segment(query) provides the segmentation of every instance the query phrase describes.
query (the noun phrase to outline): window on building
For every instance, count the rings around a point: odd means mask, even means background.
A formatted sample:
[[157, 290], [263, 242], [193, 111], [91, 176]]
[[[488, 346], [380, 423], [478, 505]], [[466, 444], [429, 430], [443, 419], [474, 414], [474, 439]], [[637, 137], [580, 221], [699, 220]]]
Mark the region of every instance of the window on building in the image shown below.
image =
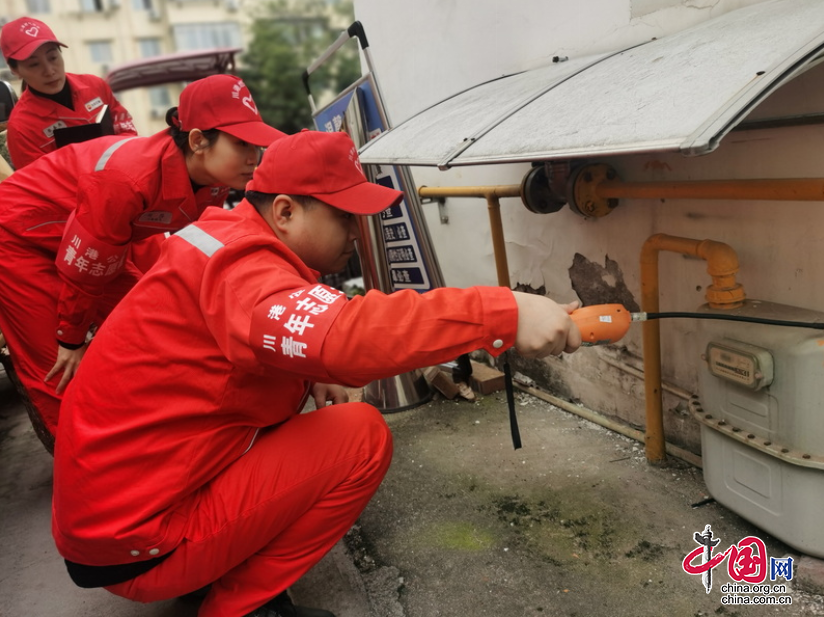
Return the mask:
[[103, 0], [80, 0], [81, 8], [81, 12], [102, 12], [104, 9], [103, 4]]
[[50, 0], [27, 0], [27, 9], [28, 13], [33, 14], [43, 14], [50, 13]]
[[91, 61], [96, 63], [107, 64], [113, 60], [113, 55], [111, 42], [107, 41], [93, 41], [88, 43]]
[[284, 26], [283, 30], [283, 34], [290, 43], [294, 45], [300, 45], [307, 41], [320, 38], [328, 30], [327, 19], [324, 17], [312, 16], [292, 16], [277, 20]]
[[153, 6], [152, 0], [132, 0], [132, 8], [137, 11], [141, 11], [152, 10]]
[[161, 40], [158, 38], [144, 38], [138, 40], [139, 54], [141, 58], [147, 58], [161, 55], [162, 51], [161, 48]]
[[220, 47], [241, 47], [242, 43], [240, 25], [235, 22], [227, 22], [223, 23], [204, 23], [182, 24], [174, 26], [173, 33], [176, 49], [180, 51], [207, 49], [212, 49]]
[[155, 87], [148, 88], [149, 99], [152, 110], [165, 112], [172, 104], [171, 96], [169, 90], [166, 86], [157, 86]]

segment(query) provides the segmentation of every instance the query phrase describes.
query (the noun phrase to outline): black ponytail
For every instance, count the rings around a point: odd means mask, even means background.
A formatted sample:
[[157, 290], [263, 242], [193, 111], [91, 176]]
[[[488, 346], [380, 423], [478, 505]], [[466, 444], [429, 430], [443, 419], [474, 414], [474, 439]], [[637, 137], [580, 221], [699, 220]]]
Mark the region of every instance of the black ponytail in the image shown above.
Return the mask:
[[[178, 107], [172, 107], [167, 110], [165, 117], [166, 124], [169, 126], [169, 132], [175, 144], [180, 150], [186, 154], [191, 152], [188, 141], [189, 137], [189, 131], [183, 131], [181, 128], [181, 123], [179, 118]], [[200, 130], [210, 147], [218, 140], [220, 131], [217, 129]]]

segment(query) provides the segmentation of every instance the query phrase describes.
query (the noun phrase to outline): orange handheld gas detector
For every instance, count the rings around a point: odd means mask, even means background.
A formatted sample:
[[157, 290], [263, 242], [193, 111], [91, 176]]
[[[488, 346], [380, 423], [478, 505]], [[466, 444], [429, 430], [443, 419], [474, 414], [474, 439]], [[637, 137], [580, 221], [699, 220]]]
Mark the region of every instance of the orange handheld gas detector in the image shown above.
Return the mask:
[[807, 322], [771, 319], [737, 314], [724, 314], [716, 312], [630, 312], [622, 304], [601, 304], [582, 307], [572, 312], [570, 316], [582, 333], [582, 346], [606, 345], [616, 342], [625, 336], [632, 322], [666, 318], [687, 318], [725, 320], [781, 326], [810, 328], [824, 330], [824, 322]]
[[633, 320], [633, 315], [622, 304], [603, 304], [584, 307], [575, 310], [569, 315], [581, 331], [582, 339], [582, 346], [588, 346], [605, 345], [613, 343], [624, 337], [628, 331]]

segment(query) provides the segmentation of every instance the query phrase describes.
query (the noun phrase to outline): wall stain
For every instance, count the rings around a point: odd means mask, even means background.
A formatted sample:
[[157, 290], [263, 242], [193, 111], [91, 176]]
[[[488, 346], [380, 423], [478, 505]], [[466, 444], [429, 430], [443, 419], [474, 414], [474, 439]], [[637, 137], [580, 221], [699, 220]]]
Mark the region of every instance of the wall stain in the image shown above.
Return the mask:
[[[573, 392], [557, 369], [559, 364], [564, 362], [564, 357], [541, 359], [524, 358], [516, 353], [508, 356], [513, 373], [520, 372], [534, 380], [538, 386], [558, 397], [569, 400], [573, 398]], [[503, 370], [503, 357], [499, 357], [496, 362], [497, 369]]]

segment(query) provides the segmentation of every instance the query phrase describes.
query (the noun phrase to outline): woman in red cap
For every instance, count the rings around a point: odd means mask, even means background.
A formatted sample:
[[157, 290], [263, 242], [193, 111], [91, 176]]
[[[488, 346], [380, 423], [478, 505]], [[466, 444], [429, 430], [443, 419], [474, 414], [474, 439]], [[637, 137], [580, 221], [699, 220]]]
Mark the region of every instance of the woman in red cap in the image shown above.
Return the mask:
[[11, 71], [27, 85], [9, 117], [7, 138], [9, 151], [15, 169], [20, 169], [47, 153], [56, 150], [54, 134], [55, 129], [92, 123], [104, 105], [108, 105], [115, 134], [137, 135], [130, 113], [117, 100], [106, 82], [95, 75], [66, 73], [60, 47], [66, 47], [42, 21], [28, 17], [22, 17], [4, 25], [0, 34], [0, 49]]
[[44, 156], [0, 183], [0, 329], [6, 337], [16, 371], [33, 405], [35, 429], [48, 450], [52, 452], [62, 392], [75, 373], [83, 353], [90, 328], [99, 324], [142, 274], [128, 257], [130, 244], [160, 233], [175, 232], [196, 219], [207, 206], [222, 206], [229, 188], [243, 190], [258, 162], [260, 149], [284, 135], [263, 122], [246, 85], [232, 75], [216, 75], [190, 83], [181, 94], [179, 107], [170, 109], [166, 116], [170, 128], [149, 137], [109, 136], [67, 146]]

